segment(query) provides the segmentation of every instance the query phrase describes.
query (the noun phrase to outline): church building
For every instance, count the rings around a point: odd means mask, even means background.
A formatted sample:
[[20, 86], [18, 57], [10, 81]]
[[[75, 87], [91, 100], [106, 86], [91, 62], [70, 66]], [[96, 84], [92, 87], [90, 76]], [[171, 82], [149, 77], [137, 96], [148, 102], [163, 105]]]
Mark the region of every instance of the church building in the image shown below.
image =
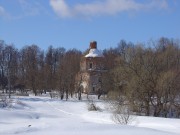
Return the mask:
[[89, 53], [82, 57], [81, 59], [80, 66], [80, 70], [78, 74], [77, 75], [76, 79], [78, 82], [78, 83], [82, 88], [83, 93], [90, 94], [98, 94], [103, 92], [102, 83], [102, 76], [106, 71], [104, 65], [104, 57], [102, 53], [102, 52], [97, 49], [97, 42], [95, 41], [91, 41], [90, 44]]

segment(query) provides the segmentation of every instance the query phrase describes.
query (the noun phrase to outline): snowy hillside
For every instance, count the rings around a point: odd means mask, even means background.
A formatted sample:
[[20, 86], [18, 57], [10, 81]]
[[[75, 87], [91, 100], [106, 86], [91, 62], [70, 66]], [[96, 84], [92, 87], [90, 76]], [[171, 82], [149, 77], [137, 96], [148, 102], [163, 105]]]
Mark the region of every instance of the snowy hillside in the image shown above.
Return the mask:
[[37, 97], [32, 96], [28, 97], [24, 97], [14, 98], [13, 103], [7, 108], [0, 108], [0, 135], [11, 135], [15, 134], [26, 135], [180, 135], [180, 119], [171, 119], [148, 117], [136, 117], [134, 121], [131, 125], [119, 125], [114, 123], [111, 119], [112, 114], [105, 109], [102, 101], [98, 101], [96, 104], [102, 108], [102, 112], [88, 111], [87, 108], [87, 101], [78, 101], [74, 99], [67, 101], [62, 101], [54, 99], [53, 100], [48, 97]]

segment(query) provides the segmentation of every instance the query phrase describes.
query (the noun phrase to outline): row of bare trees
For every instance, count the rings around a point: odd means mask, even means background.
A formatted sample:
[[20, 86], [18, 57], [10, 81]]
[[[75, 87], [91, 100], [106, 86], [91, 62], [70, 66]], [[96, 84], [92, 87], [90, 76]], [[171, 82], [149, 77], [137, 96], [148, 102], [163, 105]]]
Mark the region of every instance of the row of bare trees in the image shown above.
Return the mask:
[[[108, 92], [108, 98], [118, 105], [128, 105], [132, 112], [135, 112], [140, 115], [149, 115], [167, 117], [180, 117], [180, 46], [179, 42], [173, 39], [162, 38], [157, 41], [151, 41], [145, 44], [138, 44], [128, 43], [122, 39], [118, 45], [118, 47], [104, 50], [103, 52], [105, 59], [105, 67], [110, 70], [102, 76], [102, 86], [105, 91]], [[0, 87], [3, 92], [11, 94], [15, 87], [20, 86], [33, 91], [35, 95], [49, 91], [56, 91], [61, 99], [68, 99], [68, 95], [72, 96], [77, 92], [81, 92], [80, 88], [75, 88], [75, 77], [79, 70], [81, 55], [82, 57], [82, 52], [75, 49], [69, 50], [66, 51], [64, 48], [54, 48], [51, 45], [45, 52], [36, 45], [26, 46], [19, 50], [12, 45], [7, 45], [4, 41], [0, 41]]]
[[[46, 52], [40, 49], [37, 45], [25, 46], [20, 50], [16, 49], [13, 45], [7, 45], [4, 41], [0, 41], [0, 89], [5, 93], [9, 93], [9, 97], [12, 92], [13, 92], [14, 88], [18, 88], [18, 86], [22, 88], [23, 85], [26, 90], [32, 90], [35, 95], [37, 95], [43, 92], [51, 91], [56, 90], [56, 92], [60, 93], [63, 100], [65, 94], [67, 99], [69, 95], [73, 95], [75, 91], [74, 92], [75, 74], [79, 71], [79, 67], [81, 52], [75, 49], [69, 50], [66, 51], [64, 48], [53, 48], [51, 45]], [[26, 91], [21, 91], [24, 92]]]
[[[114, 57], [113, 63], [111, 59], [108, 64], [111, 65], [112, 63], [111, 69], [108, 74], [108, 78], [105, 76], [106, 86], [110, 89], [108, 96], [110, 100], [114, 101], [119, 105], [126, 105], [130, 106], [132, 112], [135, 112], [139, 115], [149, 115], [165, 117], [180, 117], [180, 55], [180, 45], [178, 41], [172, 39], [162, 38], [157, 41], [150, 41], [147, 45], [141, 44], [134, 45], [131, 43], [126, 43], [125, 41], [121, 41], [116, 49], [110, 49], [106, 51], [107, 57]], [[150, 47], [144, 47], [148, 45]]]

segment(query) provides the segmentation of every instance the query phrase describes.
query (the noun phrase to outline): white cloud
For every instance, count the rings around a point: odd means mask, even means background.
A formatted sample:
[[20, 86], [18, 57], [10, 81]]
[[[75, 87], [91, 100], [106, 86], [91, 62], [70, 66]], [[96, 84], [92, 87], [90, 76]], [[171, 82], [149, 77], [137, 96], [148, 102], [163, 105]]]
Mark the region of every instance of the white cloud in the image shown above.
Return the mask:
[[81, 5], [83, 4], [79, 4], [74, 7], [74, 10], [78, 13], [80, 14], [93, 16], [96, 15], [113, 15], [123, 11], [136, 10], [138, 10], [139, 9], [141, 5], [137, 3], [133, 2], [135, 1], [123, 0], [106, 0], [106, 2], [97, 2]]
[[64, 17], [81, 16], [88, 17], [104, 15], [114, 15], [118, 14], [122, 12], [129, 12], [146, 10], [163, 9], [167, 8], [168, 6], [168, 4], [166, 0], [152, 0], [148, 2], [144, 3], [141, 3], [134, 0], [100, 0], [92, 1], [91, 3], [79, 4], [78, 3], [70, 7], [65, 0], [50, 0], [50, 4], [53, 9], [58, 16], [60, 17]]
[[144, 8], [147, 9], [151, 10], [154, 9], [159, 9], [159, 10], [163, 9], [167, 9], [168, 8], [168, 4], [166, 0], [151, 0], [151, 3], [144, 5]]
[[50, 4], [55, 12], [60, 16], [63, 17], [68, 17], [72, 16], [72, 11], [70, 11], [70, 9], [67, 4], [66, 4], [64, 0], [50, 0]]

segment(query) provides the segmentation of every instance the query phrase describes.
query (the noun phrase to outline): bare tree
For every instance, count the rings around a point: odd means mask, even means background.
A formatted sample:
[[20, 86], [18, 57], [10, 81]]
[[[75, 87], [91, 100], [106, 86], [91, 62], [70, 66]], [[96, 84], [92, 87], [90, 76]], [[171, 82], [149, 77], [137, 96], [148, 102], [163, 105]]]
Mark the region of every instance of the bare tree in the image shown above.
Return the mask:
[[[127, 101], [132, 107], [134, 111], [139, 112], [139, 114], [152, 115], [157, 116], [168, 117], [170, 111], [175, 109], [175, 104], [179, 94], [179, 83], [178, 83], [180, 75], [179, 72], [179, 49], [177, 45], [173, 42], [169, 40], [165, 39], [161, 40], [156, 43], [155, 48], [145, 48], [141, 45], [137, 45], [133, 48], [129, 48], [126, 52], [127, 59], [125, 59], [120, 56], [117, 60], [117, 66], [113, 70], [112, 74], [114, 74], [114, 93], [121, 92], [119, 97], [116, 98], [120, 100], [120, 97], [125, 96]], [[121, 85], [124, 84], [124, 86]]]
[[38, 46], [34, 45], [30, 46], [29, 46], [25, 48], [24, 49], [24, 53], [25, 51], [23, 61], [25, 67], [24, 67], [26, 79], [26, 86], [30, 88], [32, 91], [33, 89], [34, 94], [37, 95], [38, 93], [38, 59], [40, 55], [39, 56], [40, 50], [40, 48]]
[[8, 80], [8, 84], [9, 96], [10, 99], [11, 95], [12, 86], [15, 84], [17, 78], [16, 74], [17, 76], [17, 68], [18, 66], [17, 61], [18, 51], [12, 46], [14, 45], [9, 45], [7, 46], [6, 46], [4, 50], [5, 54], [6, 70], [6, 72]]

